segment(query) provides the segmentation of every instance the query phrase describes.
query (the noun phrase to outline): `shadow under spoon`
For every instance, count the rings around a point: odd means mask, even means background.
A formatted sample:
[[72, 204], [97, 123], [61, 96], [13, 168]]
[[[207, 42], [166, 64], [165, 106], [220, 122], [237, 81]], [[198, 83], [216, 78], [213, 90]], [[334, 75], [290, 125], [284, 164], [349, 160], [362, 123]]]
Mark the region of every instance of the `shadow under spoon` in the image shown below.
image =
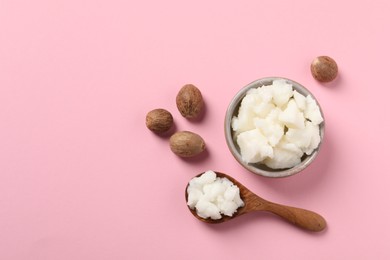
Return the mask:
[[[304, 209], [283, 205], [268, 201], [260, 197], [252, 192], [247, 188], [229, 175], [220, 172], [216, 172], [217, 177], [223, 178], [224, 177], [228, 179], [239, 188], [241, 198], [245, 204], [243, 207], [238, 208], [235, 214], [231, 217], [223, 215], [221, 219], [214, 220], [210, 218], [205, 219], [196, 214], [196, 210], [188, 207], [192, 214], [198, 219], [204, 222], [213, 224], [226, 222], [247, 213], [257, 211], [267, 211], [279, 216], [285, 220], [299, 227], [309, 231], [318, 232], [324, 230], [326, 227], [326, 221], [322, 216], [312, 211]], [[186, 202], [188, 196], [187, 191], [188, 184], [185, 192]], [[204, 173], [202, 173], [195, 177], [198, 177]]]

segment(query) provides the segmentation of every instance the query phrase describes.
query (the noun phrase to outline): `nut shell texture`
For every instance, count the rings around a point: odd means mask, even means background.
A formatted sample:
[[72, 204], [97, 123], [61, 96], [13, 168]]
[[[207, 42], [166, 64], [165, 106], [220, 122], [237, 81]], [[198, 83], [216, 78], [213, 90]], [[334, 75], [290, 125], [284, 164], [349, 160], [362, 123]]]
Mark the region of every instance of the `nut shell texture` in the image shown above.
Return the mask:
[[147, 114], [146, 119], [146, 124], [147, 128], [154, 132], [159, 134], [162, 133], [166, 132], [172, 127], [173, 123], [173, 118], [170, 112], [164, 109], [158, 108], [160, 109], [156, 109], [152, 110]]
[[338, 67], [336, 62], [331, 57], [325, 56], [319, 56], [314, 59], [311, 64], [311, 72], [313, 77], [317, 80], [321, 82], [329, 82], [335, 79], [338, 73]]
[[205, 150], [205, 143], [202, 137], [195, 133], [188, 131], [181, 131], [183, 132], [178, 132], [174, 134], [170, 137], [170, 147], [172, 151], [172, 152], [181, 157], [193, 157], [201, 153]]
[[182, 116], [189, 119], [194, 119], [200, 116], [204, 106], [204, 103], [202, 95], [199, 89], [195, 86], [191, 84], [187, 84], [182, 87], [178, 93], [176, 97], [176, 101], [177, 107]]

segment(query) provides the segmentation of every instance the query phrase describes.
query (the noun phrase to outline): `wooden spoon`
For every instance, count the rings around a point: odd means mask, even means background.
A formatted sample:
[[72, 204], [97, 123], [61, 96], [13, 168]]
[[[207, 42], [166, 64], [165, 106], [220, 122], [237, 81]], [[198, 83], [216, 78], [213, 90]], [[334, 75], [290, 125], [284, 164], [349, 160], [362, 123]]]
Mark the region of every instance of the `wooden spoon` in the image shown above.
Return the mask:
[[[276, 214], [289, 222], [299, 227], [307, 230], [316, 232], [321, 231], [326, 227], [326, 222], [324, 218], [315, 212], [299, 208], [287, 206], [271, 202], [264, 199], [255, 194], [233, 178], [223, 173], [216, 172], [217, 176], [222, 178], [225, 177], [235, 184], [240, 190], [240, 195], [245, 204], [243, 207], [238, 208], [236, 213], [231, 217], [223, 215], [221, 219], [214, 220], [210, 218], [205, 219], [197, 215], [196, 209], [189, 209], [196, 218], [207, 223], [220, 223], [225, 222], [247, 213], [255, 211], [267, 211]], [[186, 189], [185, 196], [187, 201], [188, 194]], [[198, 177], [204, 173], [201, 173], [195, 177]]]

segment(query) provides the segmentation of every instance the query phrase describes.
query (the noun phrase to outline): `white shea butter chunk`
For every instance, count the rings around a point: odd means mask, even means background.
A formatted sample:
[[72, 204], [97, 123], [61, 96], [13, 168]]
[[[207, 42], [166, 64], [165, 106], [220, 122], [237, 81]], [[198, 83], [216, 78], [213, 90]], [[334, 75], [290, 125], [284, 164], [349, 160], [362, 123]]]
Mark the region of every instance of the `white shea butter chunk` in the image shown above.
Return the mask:
[[250, 130], [254, 128], [253, 119], [256, 115], [255, 116], [254, 108], [257, 103], [261, 101], [257, 100], [256, 99], [256, 95], [254, 94], [247, 94], [243, 99], [240, 106], [239, 110], [239, 114], [243, 115], [239, 117], [233, 117], [232, 122], [232, 129], [238, 134], [242, 132]]
[[281, 112], [279, 116], [279, 119], [281, 123], [282, 123], [289, 128], [292, 128], [303, 129], [304, 127], [305, 120], [303, 112], [300, 111], [294, 99], [291, 99], [288, 103], [286, 109]]
[[292, 143], [299, 147], [302, 151], [308, 155], [310, 155], [318, 146], [320, 142], [319, 126], [309, 121], [307, 121], [304, 129], [290, 129], [286, 132], [285, 136], [287, 142]]
[[233, 135], [240, 149], [240, 153], [242, 158], [245, 163], [262, 163], [273, 169], [291, 168], [300, 163], [303, 155], [310, 155], [317, 149], [321, 139], [319, 126], [323, 121], [320, 109], [315, 100], [311, 95], [305, 96], [293, 89], [292, 85], [284, 80], [274, 80], [271, 85], [250, 89], [242, 101], [237, 115], [232, 120]]
[[265, 165], [266, 165], [271, 168], [276, 169], [280, 169], [289, 168], [294, 166], [300, 163], [303, 153], [301, 149], [296, 145], [288, 142], [283, 138], [274, 148], [273, 150], [274, 154], [274, 158], [266, 158], [264, 161]]
[[314, 99], [309, 95], [306, 98], [306, 107], [304, 111], [304, 113], [305, 117], [313, 123], [317, 125], [321, 123], [323, 120], [319, 107]]
[[288, 84], [285, 80], [274, 80], [272, 86], [274, 87], [272, 88], [273, 98], [274, 104], [280, 107], [283, 107], [289, 100], [293, 94], [293, 91], [292, 84]]
[[218, 219], [222, 218], [222, 215], [231, 216], [236, 212], [238, 208], [244, 206], [244, 203], [241, 198], [239, 188], [226, 178], [221, 178], [217, 177], [215, 172], [211, 171], [206, 171], [205, 173], [198, 177], [193, 178], [189, 183], [187, 190], [188, 197], [187, 198], [187, 204], [191, 209], [195, 209], [198, 216], [205, 218]]
[[307, 134], [310, 136], [310, 143], [308, 147], [304, 147], [303, 146], [302, 151], [308, 155], [312, 154], [313, 152], [318, 146], [321, 140], [320, 134], [319, 131], [319, 125], [317, 125], [311, 122], [307, 122], [306, 127]]
[[245, 163], [255, 163], [263, 160], [268, 157], [273, 157], [273, 151], [272, 147], [268, 143], [267, 138], [262, 134], [260, 130], [255, 128], [255, 129], [247, 131], [240, 133], [237, 137], [237, 142], [240, 148], [242, 158]]
[[244, 112], [245, 115], [242, 116], [238, 118], [239, 117], [234, 117], [232, 120], [232, 127], [233, 131], [237, 134], [250, 130], [255, 128], [253, 120], [253, 117], [255, 117], [255, 114], [251, 112], [253, 111], [248, 111], [248, 113]]
[[306, 107], [306, 97], [301, 94], [295, 90], [293, 92], [293, 97], [297, 105], [297, 106], [300, 110], [301, 111], [305, 111]]
[[271, 111], [275, 109], [275, 105], [271, 103], [263, 102], [260, 103], [255, 105], [254, 108], [254, 112], [257, 117], [263, 118], [267, 116]]
[[275, 120], [270, 117], [268, 117], [264, 119], [262, 118], [256, 118], [254, 119], [254, 123], [257, 129], [259, 129], [262, 134], [264, 135], [267, 140], [269, 145], [271, 146], [275, 146], [280, 140], [284, 134], [284, 125]]

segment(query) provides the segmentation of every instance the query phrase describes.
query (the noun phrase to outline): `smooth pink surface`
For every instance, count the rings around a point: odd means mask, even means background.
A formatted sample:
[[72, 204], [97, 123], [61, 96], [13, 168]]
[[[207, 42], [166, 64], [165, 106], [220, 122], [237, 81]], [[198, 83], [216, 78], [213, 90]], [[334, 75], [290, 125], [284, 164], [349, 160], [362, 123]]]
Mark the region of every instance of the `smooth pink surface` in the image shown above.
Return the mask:
[[[389, 98], [389, 1], [265, 1], [210, 1], [40, 0], [34, 1], [0, 0], [0, 260], [45, 259], [99, 259], [390, 259], [390, 225], [388, 152], [390, 127], [388, 110]], [[225, 143], [223, 131], [224, 113], [233, 95], [247, 83], [265, 76], [284, 76], [300, 82], [316, 95], [326, 116], [326, 139], [315, 163], [299, 175], [283, 179], [269, 179], [249, 173], [234, 160]], [[323, 215], [329, 224], [327, 230], [318, 234], [305, 232], [269, 214], [254, 213], [222, 225], [210, 226], [196, 220], [187, 209], [184, 197], [185, 186], [193, 176], [208, 169], [229, 173], [256, 193], [270, 200], [313, 210]], [[145, 114], [158, 106], [172, 111], [177, 129], [198, 132], [206, 141], [208, 148], [207, 156], [185, 161], [171, 153], [167, 137], [159, 137], [145, 128]], [[175, 97], [180, 87], [191, 82], [201, 89], [208, 108], [202, 121], [190, 122], [180, 116], [175, 104]], [[330, 84], [320, 84], [312, 78], [309, 67], [313, 57], [326, 54], [338, 61], [340, 72], [338, 79]]]

